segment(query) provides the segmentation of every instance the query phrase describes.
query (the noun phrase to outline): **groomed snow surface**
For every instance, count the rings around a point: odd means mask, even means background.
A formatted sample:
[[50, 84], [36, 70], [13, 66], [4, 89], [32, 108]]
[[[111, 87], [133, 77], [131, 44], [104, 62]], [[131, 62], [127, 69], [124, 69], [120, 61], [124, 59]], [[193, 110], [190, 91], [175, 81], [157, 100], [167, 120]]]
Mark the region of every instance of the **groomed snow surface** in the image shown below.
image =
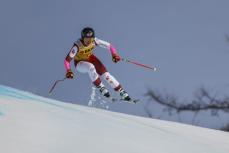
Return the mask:
[[71, 104], [57, 101], [45, 98], [4, 86], [0, 86], [0, 153], [229, 153], [229, 134], [225, 132], [165, 121], [151, 119], [112, 112], [105, 110]]

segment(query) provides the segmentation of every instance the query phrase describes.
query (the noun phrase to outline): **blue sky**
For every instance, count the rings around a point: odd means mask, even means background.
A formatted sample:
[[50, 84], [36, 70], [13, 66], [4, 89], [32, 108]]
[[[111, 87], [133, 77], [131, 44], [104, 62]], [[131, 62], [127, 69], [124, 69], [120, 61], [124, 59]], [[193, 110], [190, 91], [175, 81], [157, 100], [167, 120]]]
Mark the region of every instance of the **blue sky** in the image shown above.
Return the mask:
[[[137, 67], [133, 65], [121, 62], [117, 64], [112, 63], [109, 51], [101, 48], [96, 48], [95, 53], [107, 67], [111, 74], [115, 76], [122, 84], [127, 91], [134, 97], [142, 99], [143, 104], [135, 106], [124, 104], [115, 104], [109, 107], [113, 110], [135, 114], [144, 115], [144, 101], [148, 100], [143, 96], [149, 88], [176, 95], [182, 99], [192, 99], [194, 91], [203, 85], [211, 91], [216, 91], [223, 95], [227, 93], [229, 89], [228, 82], [229, 74], [228, 70], [229, 45], [225, 40], [225, 34], [229, 33], [228, 9], [229, 1], [223, 0], [204, 0], [184, 1], [180, 0], [168, 1], [152, 1], [148, 0], [138, 1], [114, 1], [100, 0], [96, 1], [70, 0], [61, 1], [41, 0], [37, 1], [33, 0], [5, 0], [0, 2], [0, 16], [1, 20], [0, 37], [0, 54], [0, 70], [1, 68], [0, 83], [2, 84], [32, 92], [43, 96], [48, 97], [47, 93], [54, 80], [62, 78], [65, 74], [63, 61], [74, 41], [79, 38], [81, 29], [85, 26], [90, 26], [95, 29], [97, 37], [110, 42], [115, 46], [122, 57], [128, 58], [145, 64], [157, 66], [159, 71], [153, 72]], [[90, 95], [91, 89], [91, 84], [88, 75], [76, 73], [74, 80], [69, 80], [58, 85], [52, 98], [71, 102], [86, 105]]]

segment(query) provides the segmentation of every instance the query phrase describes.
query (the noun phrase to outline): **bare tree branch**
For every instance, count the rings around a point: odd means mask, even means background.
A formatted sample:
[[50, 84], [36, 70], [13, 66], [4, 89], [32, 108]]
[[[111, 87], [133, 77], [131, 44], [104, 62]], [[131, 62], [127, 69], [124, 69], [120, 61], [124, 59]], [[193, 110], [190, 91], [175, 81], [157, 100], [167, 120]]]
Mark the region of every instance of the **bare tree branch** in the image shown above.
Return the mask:
[[186, 104], [183, 102], [178, 102], [176, 97], [169, 95], [162, 95], [152, 90], [150, 90], [145, 94], [150, 97], [150, 99], [164, 106], [165, 106], [165, 111], [166, 111], [170, 114], [173, 112], [171, 111], [175, 111], [178, 113], [185, 111], [190, 111], [195, 112], [211, 110], [211, 114], [214, 116], [217, 116], [219, 111], [229, 112], [229, 98], [225, 97], [224, 99], [217, 98], [216, 94], [212, 96], [206, 89], [202, 88], [200, 88], [200, 89], [194, 100], [188, 104]]

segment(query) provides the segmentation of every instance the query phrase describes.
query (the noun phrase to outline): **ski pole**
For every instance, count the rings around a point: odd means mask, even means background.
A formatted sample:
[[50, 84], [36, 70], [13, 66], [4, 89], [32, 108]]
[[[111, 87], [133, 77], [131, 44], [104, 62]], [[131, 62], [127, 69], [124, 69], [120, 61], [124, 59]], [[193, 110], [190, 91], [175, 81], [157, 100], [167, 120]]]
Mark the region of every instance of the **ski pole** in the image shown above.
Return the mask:
[[49, 92], [49, 95], [51, 95], [53, 90], [54, 90], [55, 86], [60, 82], [64, 81], [66, 78], [67, 80], [66, 76], [65, 78], [58, 80], [57, 79], [51, 88]]
[[157, 67], [153, 67], [147, 66], [143, 64], [133, 61], [123, 58], [121, 58], [122, 61], [134, 64], [142, 67], [150, 69], [154, 71], [158, 70], [155, 68]]

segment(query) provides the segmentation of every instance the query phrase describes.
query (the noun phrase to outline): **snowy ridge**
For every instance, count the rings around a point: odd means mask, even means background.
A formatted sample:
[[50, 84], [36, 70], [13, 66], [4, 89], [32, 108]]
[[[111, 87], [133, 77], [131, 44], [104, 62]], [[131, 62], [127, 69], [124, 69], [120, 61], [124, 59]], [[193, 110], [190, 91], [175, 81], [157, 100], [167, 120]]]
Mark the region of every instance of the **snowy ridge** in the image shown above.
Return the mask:
[[0, 86], [0, 152], [9, 153], [97, 153], [229, 153], [229, 134], [225, 132], [176, 123], [145, 118], [112, 112], [105, 110], [71, 104], [45, 98], [26, 92], [4, 86]]

